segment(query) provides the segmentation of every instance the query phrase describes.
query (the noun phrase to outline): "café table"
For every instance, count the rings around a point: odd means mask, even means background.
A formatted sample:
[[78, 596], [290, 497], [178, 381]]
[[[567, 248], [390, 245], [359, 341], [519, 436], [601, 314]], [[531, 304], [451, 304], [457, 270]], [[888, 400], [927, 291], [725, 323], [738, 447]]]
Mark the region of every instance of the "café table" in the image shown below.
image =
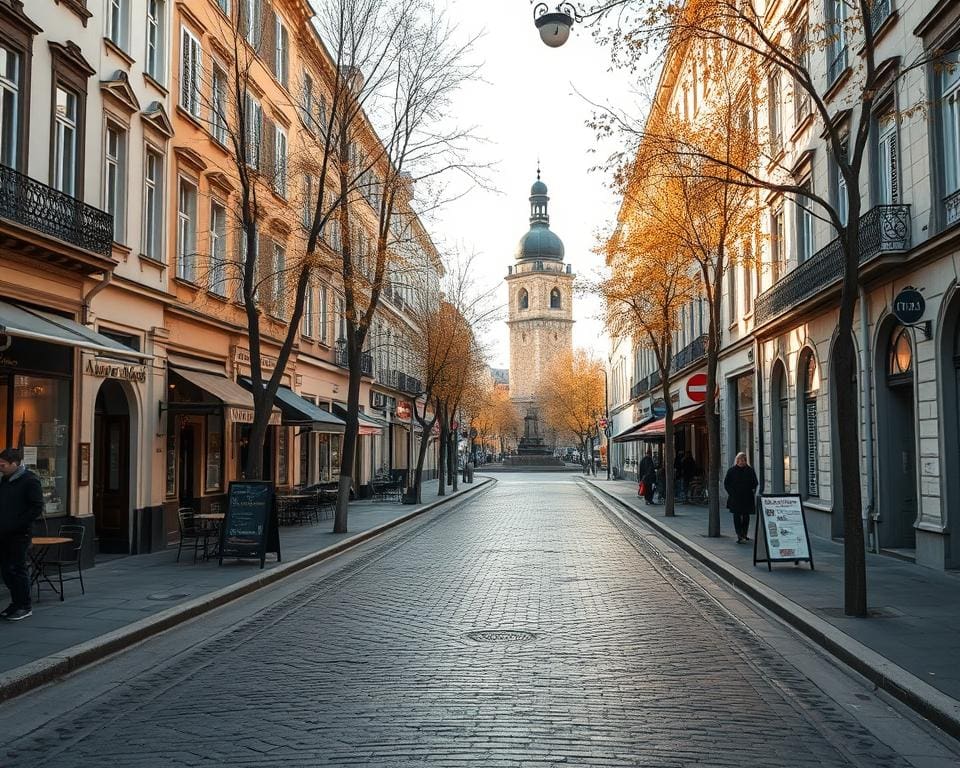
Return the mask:
[[51, 547], [73, 543], [73, 538], [58, 536], [34, 536], [31, 540], [31, 547], [28, 551], [32, 569], [31, 580], [31, 587], [36, 584], [39, 598], [40, 582], [45, 582], [62, 600], [63, 596], [58, 588], [44, 572], [44, 564]]
[[209, 521], [214, 524], [211, 530], [215, 537], [213, 550], [209, 550], [204, 545], [204, 558], [208, 558], [216, 556], [219, 550], [219, 529], [225, 518], [225, 513], [200, 513], [193, 516], [195, 520]]
[[[280, 524], [288, 524], [295, 522], [302, 524], [308, 514], [315, 514], [317, 499], [316, 493], [289, 493], [276, 496], [278, 520]], [[308, 510], [308, 506], [314, 509]]]

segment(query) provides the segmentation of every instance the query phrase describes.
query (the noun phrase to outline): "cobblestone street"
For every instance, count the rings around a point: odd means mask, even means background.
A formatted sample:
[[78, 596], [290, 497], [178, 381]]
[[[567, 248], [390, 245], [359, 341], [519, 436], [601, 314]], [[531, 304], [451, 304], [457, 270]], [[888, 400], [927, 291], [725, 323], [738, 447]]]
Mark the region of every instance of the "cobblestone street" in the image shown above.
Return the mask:
[[[143, 671], [31, 732], [25, 726], [0, 752], [3, 768], [93, 766], [480, 766], [906, 766], [905, 762], [772, 647], [617, 516], [599, 506], [575, 477], [526, 475], [500, 479], [493, 489], [367, 546], [362, 555], [305, 583], [220, 633], [203, 637], [204, 618], [168, 634], [193, 633], [199, 640], [172, 658], [159, 660], [150, 642], [123, 654], [127, 664]], [[30, 715], [29, 698], [84, 684], [81, 678], [105, 673], [119, 658], [0, 708], [7, 723]]]

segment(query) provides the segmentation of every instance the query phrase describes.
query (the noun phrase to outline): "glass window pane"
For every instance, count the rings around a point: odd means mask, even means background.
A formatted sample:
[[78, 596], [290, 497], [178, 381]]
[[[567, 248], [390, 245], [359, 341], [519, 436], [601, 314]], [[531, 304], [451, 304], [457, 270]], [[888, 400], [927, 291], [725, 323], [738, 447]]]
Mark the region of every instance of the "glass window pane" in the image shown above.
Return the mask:
[[40, 478], [44, 497], [44, 515], [62, 515], [68, 513], [68, 469], [70, 438], [70, 381], [34, 376], [16, 376], [14, 380], [13, 431], [14, 444], [23, 451], [24, 461]]

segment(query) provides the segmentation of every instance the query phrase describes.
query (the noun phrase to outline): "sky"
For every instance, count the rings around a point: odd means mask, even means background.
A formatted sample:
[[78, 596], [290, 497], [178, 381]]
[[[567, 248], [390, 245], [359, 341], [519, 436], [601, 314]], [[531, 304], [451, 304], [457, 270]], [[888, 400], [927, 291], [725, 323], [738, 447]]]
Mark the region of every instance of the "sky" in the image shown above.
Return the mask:
[[[432, 216], [428, 227], [441, 251], [453, 248], [475, 255], [473, 263], [479, 291], [498, 285], [497, 301], [506, 319], [506, 288], [502, 281], [514, 259], [517, 243], [529, 228], [529, 189], [535, 180], [538, 157], [550, 198], [550, 227], [564, 241], [566, 260], [581, 277], [595, 274], [603, 260], [592, 251], [599, 241], [597, 233], [610, 232], [620, 201], [609, 187], [606, 173], [589, 170], [607, 157], [614, 145], [598, 145], [595, 131], [584, 124], [596, 109], [588, 102], [636, 105], [632, 111], [641, 109], [632, 84], [636, 78], [610, 68], [608, 50], [595, 43], [589, 29], [576, 27], [564, 47], [552, 49], [542, 43], [533, 22], [533, 6], [525, 0], [492, 0], [486, 4], [465, 0], [444, 0], [461, 37], [480, 35], [472, 57], [481, 65], [480, 77], [462, 87], [453, 106], [460, 124], [476, 126], [476, 134], [486, 141], [476, 143], [475, 161], [496, 163], [490, 175], [495, 191], [476, 187]], [[574, 298], [574, 346], [592, 349], [599, 357], [608, 354], [597, 298], [579, 294]], [[509, 367], [508, 329], [503, 321], [495, 323], [490, 343], [490, 365], [503, 368]]]

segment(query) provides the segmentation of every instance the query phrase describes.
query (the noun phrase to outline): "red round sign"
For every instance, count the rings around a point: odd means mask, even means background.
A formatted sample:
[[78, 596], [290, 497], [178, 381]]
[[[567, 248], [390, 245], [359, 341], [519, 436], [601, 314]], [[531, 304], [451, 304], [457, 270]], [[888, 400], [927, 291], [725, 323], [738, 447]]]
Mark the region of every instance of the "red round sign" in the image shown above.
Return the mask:
[[692, 375], [688, 380], [686, 384], [686, 391], [687, 395], [692, 402], [699, 403], [706, 401], [707, 383], [707, 377], [706, 373], [698, 373]]

